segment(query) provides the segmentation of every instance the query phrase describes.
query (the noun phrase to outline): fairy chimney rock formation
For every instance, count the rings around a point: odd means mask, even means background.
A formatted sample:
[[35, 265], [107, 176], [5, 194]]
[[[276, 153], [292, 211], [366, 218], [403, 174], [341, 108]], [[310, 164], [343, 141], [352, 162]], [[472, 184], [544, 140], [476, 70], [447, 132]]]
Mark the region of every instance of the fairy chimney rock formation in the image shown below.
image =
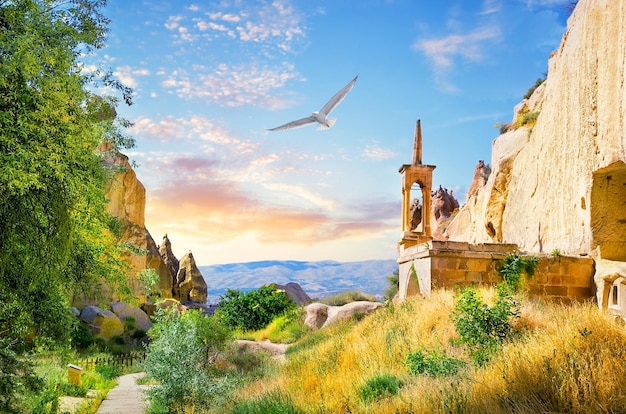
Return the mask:
[[178, 271], [176, 275], [176, 281], [173, 290], [174, 298], [184, 303], [189, 301], [199, 303], [206, 303], [207, 299], [207, 286], [205, 281], [195, 262], [195, 260], [191, 252], [187, 252], [180, 261]]
[[491, 174], [491, 168], [483, 162], [485, 160], [479, 160], [474, 172], [473, 180], [466, 195], [466, 201], [472, 197], [477, 195], [480, 189], [482, 189], [486, 184], [490, 174]]
[[179, 270], [179, 261], [172, 252], [171, 243], [169, 239], [167, 234], [165, 234], [162, 241], [161, 245], [159, 247], [159, 253], [166, 269], [168, 270], [170, 277], [170, 286], [174, 286], [176, 283], [176, 276]]
[[[610, 0], [588, 0], [579, 2], [568, 20], [568, 26], [559, 47], [549, 58], [547, 78], [529, 99], [517, 105], [514, 126], [494, 141], [492, 151], [492, 172], [484, 186], [465, 205], [446, 229], [449, 240], [476, 243], [504, 242], [517, 244], [521, 250], [532, 252], [550, 252], [556, 250], [566, 254], [590, 254], [599, 249], [603, 259], [626, 261], [626, 120], [626, 24], [626, 2]], [[535, 124], [524, 125], [527, 113], [534, 114]]]

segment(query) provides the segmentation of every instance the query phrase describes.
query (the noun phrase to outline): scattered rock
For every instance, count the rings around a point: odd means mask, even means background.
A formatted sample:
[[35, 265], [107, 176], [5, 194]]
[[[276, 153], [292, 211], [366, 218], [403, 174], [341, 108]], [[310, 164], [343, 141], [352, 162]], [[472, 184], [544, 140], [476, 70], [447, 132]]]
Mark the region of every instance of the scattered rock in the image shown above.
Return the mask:
[[148, 316], [144, 311], [137, 307], [123, 302], [115, 302], [110, 305], [112, 311], [117, 315], [119, 319], [123, 322], [129, 317], [133, 317], [135, 320], [135, 328], [140, 329], [147, 332], [152, 326], [152, 322], [150, 320]]
[[94, 335], [107, 340], [113, 337], [121, 335], [124, 333], [123, 325], [119, 318], [110, 310], [103, 310], [97, 306], [90, 305], [92, 306], [86, 306], [81, 312], [80, 319], [87, 324]]
[[381, 307], [383, 303], [364, 301], [355, 301], [342, 306], [330, 306], [319, 303], [312, 303], [304, 308], [306, 313], [305, 320], [306, 325], [315, 330], [325, 327], [339, 320], [347, 319], [357, 314], [367, 314], [372, 312]]
[[280, 290], [283, 290], [292, 301], [301, 306], [306, 305], [311, 303], [311, 299], [302, 288], [298, 283], [290, 282], [285, 285], [274, 284], [275, 287]]

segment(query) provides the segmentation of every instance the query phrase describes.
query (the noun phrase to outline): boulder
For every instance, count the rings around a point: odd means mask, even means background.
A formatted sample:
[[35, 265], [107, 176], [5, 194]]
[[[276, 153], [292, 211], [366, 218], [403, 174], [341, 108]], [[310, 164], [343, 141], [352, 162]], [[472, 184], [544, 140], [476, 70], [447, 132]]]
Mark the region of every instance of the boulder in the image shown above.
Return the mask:
[[90, 305], [92, 306], [86, 306], [81, 312], [80, 319], [87, 324], [94, 335], [107, 340], [113, 337], [121, 335], [124, 333], [123, 325], [120, 319], [110, 310], [103, 310], [97, 306]]
[[176, 282], [173, 288], [174, 298], [182, 302], [186, 302], [188, 301], [200, 303], [206, 303], [207, 297], [207, 286], [205, 281], [195, 262], [195, 260], [191, 252], [188, 252], [180, 261], [178, 272], [176, 276]]
[[341, 320], [350, 318], [358, 314], [367, 314], [372, 312], [381, 307], [383, 303], [364, 301], [355, 301], [342, 306], [330, 306], [320, 303], [312, 303], [304, 308], [306, 313], [305, 320], [305, 324], [314, 330], [322, 328]]
[[329, 306], [321, 303], [312, 303], [305, 307], [305, 318], [304, 323], [309, 327], [315, 330], [319, 329], [323, 326], [326, 321], [328, 317], [328, 310]]
[[152, 324], [149, 317], [144, 311], [137, 307], [123, 302], [115, 302], [110, 305], [111, 309], [116, 316], [123, 322], [129, 317], [133, 317], [135, 320], [135, 328], [140, 329], [147, 332], [151, 328]]
[[311, 303], [311, 299], [302, 288], [298, 283], [290, 282], [285, 285], [274, 284], [276, 289], [283, 290], [292, 301], [297, 304], [301, 306]]

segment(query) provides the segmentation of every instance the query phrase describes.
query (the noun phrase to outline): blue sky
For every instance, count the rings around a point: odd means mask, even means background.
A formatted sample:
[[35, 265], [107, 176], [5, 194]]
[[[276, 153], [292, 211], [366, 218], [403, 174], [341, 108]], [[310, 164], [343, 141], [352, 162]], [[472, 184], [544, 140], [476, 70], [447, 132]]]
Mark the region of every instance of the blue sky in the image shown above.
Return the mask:
[[[411, 161], [415, 121], [421, 118], [423, 135], [423, 163], [436, 165], [433, 183], [452, 190], [462, 205], [476, 164], [480, 158], [490, 162], [492, 141], [499, 133], [493, 124], [511, 121], [513, 108], [537, 79], [546, 73], [549, 54], [556, 49], [565, 30], [568, 0], [456, 0], [268, 1], [228, 0], [208, 1], [110, 0], [105, 13], [111, 20], [108, 45], [88, 60], [114, 72], [119, 79], [135, 90], [134, 105], [118, 107], [118, 113], [135, 124], [129, 131], [138, 145], [126, 154], [139, 165], [135, 171], [147, 190], [146, 225], [158, 244], [166, 232], [178, 257], [191, 249], [199, 265], [272, 259], [348, 261], [397, 258], [396, 246], [401, 234], [401, 188], [398, 167]], [[313, 126], [272, 133], [266, 130], [317, 111], [357, 74], [359, 79], [351, 92], [332, 114], [338, 120], [332, 128], [321, 132]]]

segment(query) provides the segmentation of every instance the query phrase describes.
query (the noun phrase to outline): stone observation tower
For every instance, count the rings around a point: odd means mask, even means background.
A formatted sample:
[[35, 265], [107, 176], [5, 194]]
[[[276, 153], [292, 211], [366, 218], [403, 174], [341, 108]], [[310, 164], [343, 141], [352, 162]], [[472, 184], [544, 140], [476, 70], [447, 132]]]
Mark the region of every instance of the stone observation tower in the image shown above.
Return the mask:
[[[432, 173], [436, 166], [422, 164], [422, 142], [421, 121], [417, 120], [415, 131], [412, 163], [402, 165], [398, 172], [402, 175], [402, 234], [401, 244], [412, 244], [428, 242], [432, 240], [431, 219], [431, 203]], [[416, 183], [419, 187], [420, 193], [418, 198], [412, 198], [411, 190]]]
[[[445, 288], [450, 289], [481, 285], [495, 285], [502, 280], [499, 270], [507, 255], [517, 250], [517, 245], [504, 243], [482, 243], [474, 244], [467, 241], [450, 241], [431, 229], [431, 203], [432, 175], [435, 165], [422, 165], [422, 136], [420, 119], [416, 124], [412, 162], [401, 166], [399, 172], [402, 176], [402, 236], [398, 243], [399, 282], [397, 299], [401, 301], [412, 295], [429, 295], [433, 289]], [[529, 295], [562, 301], [579, 300], [587, 300], [593, 296], [593, 259], [586, 257], [569, 257], [548, 255], [540, 258], [536, 272], [536, 276], [528, 280], [526, 285]], [[609, 286], [604, 297], [610, 296], [616, 289]], [[626, 299], [626, 282], [619, 286]]]

